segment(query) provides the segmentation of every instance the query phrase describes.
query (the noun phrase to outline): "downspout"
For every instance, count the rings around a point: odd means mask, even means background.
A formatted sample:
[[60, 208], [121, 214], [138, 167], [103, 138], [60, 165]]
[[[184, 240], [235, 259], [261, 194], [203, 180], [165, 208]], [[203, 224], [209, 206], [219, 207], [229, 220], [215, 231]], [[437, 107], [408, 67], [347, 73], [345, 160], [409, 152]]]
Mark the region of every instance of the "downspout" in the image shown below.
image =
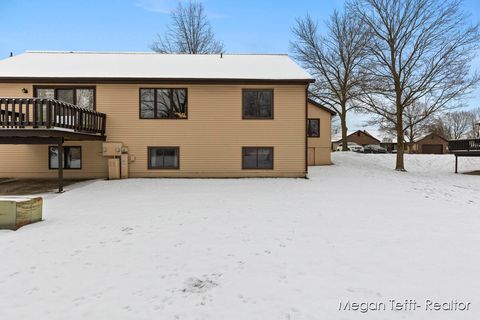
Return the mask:
[[304, 132], [305, 146], [305, 167], [304, 178], [308, 178], [308, 141], [307, 132], [308, 128], [307, 124], [308, 118], [308, 92], [309, 84], [307, 83], [305, 90], [305, 117], [304, 122], [305, 128]]

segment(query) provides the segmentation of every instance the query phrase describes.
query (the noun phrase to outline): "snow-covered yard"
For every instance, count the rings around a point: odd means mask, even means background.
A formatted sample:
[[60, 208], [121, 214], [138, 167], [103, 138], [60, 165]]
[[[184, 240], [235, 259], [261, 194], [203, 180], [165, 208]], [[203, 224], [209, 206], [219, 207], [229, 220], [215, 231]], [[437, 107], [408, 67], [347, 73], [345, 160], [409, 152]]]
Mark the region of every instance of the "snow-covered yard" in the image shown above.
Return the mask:
[[[480, 319], [480, 176], [452, 174], [454, 161], [452, 156], [408, 156], [406, 161], [408, 173], [393, 172], [394, 155], [335, 154], [333, 166], [310, 168], [310, 179], [165, 180], [157, 179], [88, 182], [72, 186], [63, 195], [46, 194], [43, 222], [22, 228], [16, 232], [0, 231], [0, 319], [233, 319], [246, 320], [291, 319]], [[388, 303], [388, 299], [416, 299], [423, 309], [397, 312], [387, 311], [338, 311], [340, 301]], [[424, 311], [425, 298], [442, 302], [454, 299], [471, 302], [470, 311]], [[461, 170], [480, 169], [480, 158], [461, 159]]]

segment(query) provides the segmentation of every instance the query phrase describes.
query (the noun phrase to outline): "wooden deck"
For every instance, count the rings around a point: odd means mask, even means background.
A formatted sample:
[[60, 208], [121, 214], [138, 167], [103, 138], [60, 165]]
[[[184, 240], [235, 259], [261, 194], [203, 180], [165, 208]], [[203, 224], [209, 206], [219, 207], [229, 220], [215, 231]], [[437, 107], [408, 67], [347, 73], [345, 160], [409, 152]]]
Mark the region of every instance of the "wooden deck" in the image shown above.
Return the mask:
[[31, 98], [0, 98], [0, 137], [17, 137], [21, 138], [30, 137], [63, 137], [70, 140], [105, 140], [106, 120], [106, 115], [95, 111], [86, 109], [60, 101], [51, 99]]
[[458, 157], [475, 157], [480, 156], [480, 138], [475, 139], [471, 139], [449, 140], [449, 152], [455, 155], [455, 173], [458, 173]]
[[[60, 101], [51, 99], [33, 98], [0, 98], [0, 144], [54, 144], [58, 146], [59, 154], [63, 154], [63, 143], [69, 140], [76, 141], [93, 140], [106, 141], [106, 115], [98, 112]], [[63, 192], [63, 170], [62, 157], [58, 157], [58, 188], [59, 192]]]

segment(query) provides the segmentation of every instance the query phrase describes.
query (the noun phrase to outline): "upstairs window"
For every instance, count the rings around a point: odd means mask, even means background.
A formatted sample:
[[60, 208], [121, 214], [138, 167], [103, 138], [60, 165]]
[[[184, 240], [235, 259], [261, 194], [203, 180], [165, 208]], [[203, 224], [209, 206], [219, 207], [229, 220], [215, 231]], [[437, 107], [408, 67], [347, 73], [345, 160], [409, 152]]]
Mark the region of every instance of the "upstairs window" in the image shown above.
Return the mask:
[[243, 89], [243, 119], [273, 119], [273, 89]]
[[307, 131], [308, 137], [320, 137], [320, 119], [308, 119], [307, 124]]
[[187, 89], [158, 89], [153, 88], [149, 89], [140, 89], [140, 119], [187, 119], [188, 115], [188, 106]]
[[95, 110], [95, 88], [77, 87], [79, 88], [61, 87], [39, 87], [35, 89], [35, 96], [39, 98], [43, 98], [54, 99], [68, 103], [76, 105], [83, 108], [91, 110]]

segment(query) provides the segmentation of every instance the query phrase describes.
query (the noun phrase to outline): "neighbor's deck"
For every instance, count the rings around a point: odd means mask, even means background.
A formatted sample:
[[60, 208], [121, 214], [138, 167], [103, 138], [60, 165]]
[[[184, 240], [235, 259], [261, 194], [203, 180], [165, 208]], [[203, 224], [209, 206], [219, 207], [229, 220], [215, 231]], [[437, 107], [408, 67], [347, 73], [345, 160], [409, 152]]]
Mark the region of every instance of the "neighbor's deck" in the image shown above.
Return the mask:
[[480, 139], [461, 139], [459, 140], [453, 140], [449, 141], [449, 152], [455, 155], [455, 173], [458, 173], [458, 157], [475, 157], [480, 156]]
[[449, 141], [449, 149], [450, 153], [454, 154], [457, 156], [480, 156], [480, 138], [476, 138], [478, 139], [469, 139], [453, 140]]

